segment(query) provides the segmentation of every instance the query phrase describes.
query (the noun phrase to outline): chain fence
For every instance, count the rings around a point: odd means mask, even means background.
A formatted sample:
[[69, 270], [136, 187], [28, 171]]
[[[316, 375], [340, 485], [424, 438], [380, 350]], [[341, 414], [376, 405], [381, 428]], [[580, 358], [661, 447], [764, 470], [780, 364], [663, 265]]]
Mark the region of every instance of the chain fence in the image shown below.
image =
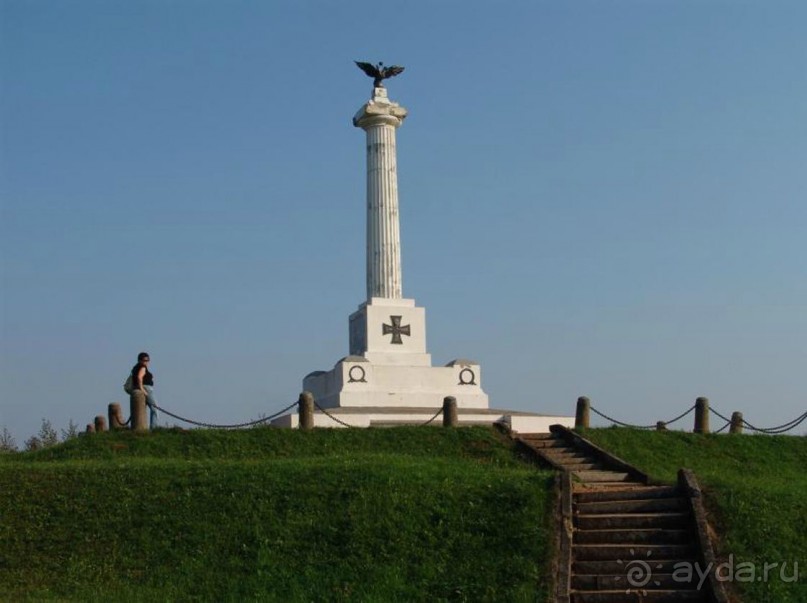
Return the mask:
[[597, 415], [614, 424], [625, 427], [637, 429], [653, 429], [657, 426], [653, 425], [637, 425], [624, 422], [613, 418], [599, 411], [591, 405], [590, 410]]
[[718, 434], [730, 427], [731, 423], [731, 421], [728, 421], [720, 428], [714, 431], [713, 433]]
[[432, 423], [439, 416], [443, 413], [443, 408], [439, 408], [431, 418], [424, 422], [419, 425], [422, 426], [426, 426]]
[[[299, 403], [295, 401], [284, 408], [268, 416], [251, 421], [232, 424], [221, 424], [199, 421], [176, 414], [154, 403], [155, 409], [177, 420], [197, 426], [218, 429], [236, 429], [250, 427], [262, 424], [272, 420], [294, 408]], [[770, 435], [778, 435], [786, 433], [798, 427], [807, 420], [807, 411], [797, 417], [783, 424], [771, 427], [758, 427], [742, 418], [742, 424], [753, 432]], [[589, 406], [591, 412], [615, 425], [629, 428], [645, 430], [656, 429], [659, 424], [647, 425], [638, 425], [618, 420], [602, 412], [593, 406]], [[359, 427], [346, 422], [325, 409], [314, 400], [314, 405], [317, 409], [336, 423], [345, 427], [351, 428]], [[733, 420], [710, 406], [709, 411], [726, 423], [722, 426], [712, 433], [721, 433], [730, 427]], [[697, 405], [694, 404], [684, 412], [667, 421], [661, 422], [665, 427], [683, 419], [695, 410]], [[419, 425], [426, 426], [434, 422], [443, 412], [443, 408], [438, 408], [432, 417]], [[131, 416], [121, 425], [125, 426], [131, 424]]]
[[347, 423], [336, 417], [330, 413], [322, 407], [314, 399], [314, 406], [327, 416], [337, 423], [349, 428], [358, 427]]
[[[767, 428], [756, 427], [743, 418], [742, 423], [743, 425], [752, 431], [763, 434], [772, 435], [781, 435], [796, 428], [807, 419], [807, 411], [798, 417], [781, 425]], [[710, 411], [722, 420], [731, 422], [731, 420], [719, 412], [715, 409], [710, 407]]]
[[731, 419], [722, 414], [715, 409], [711, 407], [708, 409], [719, 418], [725, 421], [731, 422]]
[[265, 423], [274, 419], [290, 410], [298, 404], [295, 402], [269, 416], [246, 422], [233, 424], [223, 424], [209, 423], [186, 418], [171, 412], [166, 409], [154, 404], [155, 409], [173, 418], [183, 422], [202, 427], [221, 429], [236, 429], [250, 427]]
[[[657, 428], [657, 424], [649, 425], [637, 425], [619, 421], [601, 412], [592, 406], [589, 406], [590, 410], [599, 416], [617, 425], [637, 429], [643, 429], [648, 430]], [[663, 422], [665, 426], [672, 424], [682, 419], [692, 412], [693, 412], [697, 405], [692, 405], [688, 410], [668, 421]]]
[[753, 431], [766, 434], [775, 435], [786, 433], [797, 427], [807, 419], [807, 411], [805, 413], [789, 422], [782, 425], [769, 428], [760, 428], [753, 425], [743, 419], [743, 424]]
[[[807, 420], [807, 411], [799, 416], [788, 422], [777, 426], [765, 428], [755, 426], [743, 419], [742, 424], [752, 431], [763, 434], [772, 435], [779, 435], [791, 431], [799, 426]], [[648, 430], [657, 428], [657, 424], [651, 425], [641, 425], [633, 424], [618, 420], [600, 411], [593, 406], [589, 406], [590, 411], [613, 424], [624, 427], [636, 429]], [[721, 433], [732, 425], [732, 419], [726, 416], [710, 406], [708, 410], [727, 423], [717, 430], [712, 433]], [[694, 411], [697, 405], [693, 404], [691, 407], [679, 415], [668, 421], [661, 422], [665, 427], [674, 423], [682, 419]]]
[[[115, 426], [115, 428], [120, 428], [125, 427], [130, 425], [131, 421], [131, 416], [124, 422], [118, 422]], [[110, 429], [114, 428], [113, 427], [111, 421], [110, 424]]]
[[[154, 409], [166, 415], [182, 422], [201, 427], [219, 429], [237, 429], [251, 427], [268, 422], [287, 412], [298, 405], [298, 401], [293, 403], [269, 416], [264, 417], [251, 421], [232, 424], [223, 424], [206, 422], [193, 419], [179, 415], [156, 404], [153, 405]], [[346, 422], [334, 415], [314, 401], [314, 406], [321, 412], [335, 422], [345, 427], [352, 428], [357, 427]], [[418, 425], [425, 426], [431, 424], [443, 413], [443, 409], [439, 408], [432, 417]], [[125, 422], [121, 423], [122, 426], [130, 425], [131, 421], [131, 415]]]
[[669, 421], [663, 422], [666, 424], [664, 425], [669, 425], [682, 419], [688, 415], [696, 409], [696, 404], [693, 404], [689, 409], [684, 412], [673, 419]]

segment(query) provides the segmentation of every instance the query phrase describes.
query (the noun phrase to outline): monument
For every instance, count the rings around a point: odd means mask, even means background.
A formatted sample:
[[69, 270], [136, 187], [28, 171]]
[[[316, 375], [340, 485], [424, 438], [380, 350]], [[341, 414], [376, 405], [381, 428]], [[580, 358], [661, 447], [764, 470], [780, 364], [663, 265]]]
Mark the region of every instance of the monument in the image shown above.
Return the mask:
[[[403, 295], [397, 173], [396, 132], [407, 116], [407, 109], [390, 99], [383, 80], [400, 74], [405, 68], [356, 62], [360, 69], [374, 79], [372, 96], [353, 117], [353, 125], [366, 133], [366, 299], [349, 318], [349, 355], [339, 360], [331, 370], [310, 372], [303, 380], [303, 390], [311, 392], [321, 410], [315, 414], [315, 426], [363, 426], [425, 423], [440, 409], [446, 396], [456, 398], [460, 424], [487, 424], [503, 421], [516, 430], [548, 431], [548, 424], [574, 422], [572, 417], [546, 417], [525, 413], [490, 409], [487, 394], [482, 390], [480, 364], [472, 360], [456, 359], [442, 366], [433, 366], [427, 347], [425, 309]], [[297, 414], [290, 414], [273, 421], [276, 426], [297, 426]]]

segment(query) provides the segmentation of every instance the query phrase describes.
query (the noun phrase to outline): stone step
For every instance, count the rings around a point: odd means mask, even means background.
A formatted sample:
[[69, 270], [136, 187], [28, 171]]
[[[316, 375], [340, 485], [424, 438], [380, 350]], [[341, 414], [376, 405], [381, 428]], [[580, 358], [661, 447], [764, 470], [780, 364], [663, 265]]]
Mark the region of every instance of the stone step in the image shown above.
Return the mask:
[[636, 499], [628, 500], [607, 501], [587, 502], [579, 502], [575, 505], [577, 513], [582, 514], [621, 514], [637, 512], [686, 511], [689, 507], [688, 499], [677, 497], [673, 498]]
[[613, 471], [580, 471], [578, 472], [574, 472], [574, 476], [578, 479], [584, 482], [622, 482], [631, 481], [628, 473], [617, 472]]
[[583, 461], [579, 462], [573, 462], [575, 463], [564, 462], [560, 463], [562, 467], [567, 470], [572, 471], [584, 471], [601, 470], [604, 468], [600, 464], [592, 461], [590, 462]]
[[686, 529], [606, 529], [604, 530], [589, 530], [575, 531], [573, 537], [574, 544], [685, 544], [691, 541], [691, 532]]
[[[571, 471], [574, 473], [583, 471], [598, 472], [606, 471], [607, 469], [599, 464], [595, 459], [585, 458], [573, 458], [575, 459], [561, 460], [560, 461], [554, 460], [555, 463], [561, 466], [566, 470]], [[591, 470], [578, 468], [579, 465], [595, 465], [601, 468]]]
[[623, 560], [627, 565], [631, 560], [640, 559], [650, 564], [650, 558], [665, 559], [688, 558], [694, 555], [693, 545], [687, 544], [664, 545], [602, 544], [573, 544], [572, 551], [574, 560], [588, 561], [609, 560]]
[[[652, 559], [648, 564], [649, 570], [635, 563], [631, 566], [631, 560], [625, 563], [621, 572], [612, 575], [576, 574], [572, 577], [571, 587], [575, 590], [584, 590], [595, 591], [619, 589], [656, 590], [669, 590], [678, 589], [689, 590], [697, 588], [699, 580], [696, 572], [678, 573], [662, 573], [658, 571], [653, 571]], [[633, 583], [628, 579], [632, 577]]]
[[584, 483], [580, 482], [573, 482], [573, 493], [586, 492], [595, 489], [599, 491], [608, 489], [621, 490], [632, 487], [644, 487], [644, 484], [640, 482], [629, 481], [618, 481], [608, 482], [610, 481]]
[[[587, 464], [585, 465], [592, 464], [602, 468], [593, 471], [603, 471], [607, 470], [605, 467], [601, 466], [597, 460], [589, 457], [571, 457], [564, 459], [558, 459], [550, 457], [546, 457], [551, 459], [553, 462], [571, 470], [575, 470], [578, 465]], [[580, 471], [584, 471], [584, 469], [577, 469]]]
[[627, 592], [625, 588], [618, 590], [607, 590], [583, 592], [573, 591], [570, 598], [571, 603], [675, 603], [707, 601], [707, 592], [697, 590], [648, 590], [644, 591], [634, 590]]
[[[627, 564], [631, 560], [579, 560], [572, 563], [572, 569], [573, 575], [580, 574], [593, 574], [614, 575], [621, 574], [625, 575], [628, 569]], [[651, 567], [652, 571], [667, 574], [675, 573], [677, 569], [684, 567], [677, 564], [684, 564], [688, 567], [695, 568], [696, 559], [690, 558], [659, 560], [651, 558], [652, 562]]]
[[556, 440], [560, 439], [554, 434], [550, 432], [543, 432], [539, 433], [520, 433], [517, 437], [524, 440]]
[[685, 529], [689, 527], [690, 517], [689, 513], [675, 512], [663, 512], [661, 513], [639, 513], [617, 514], [596, 514], [590, 515], [578, 514], [573, 517], [574, 526], [578, 529], [583, 530], [612, 529], [649, 529], [653, 528], [660, 529], [669, 528], [676, 529]]
[[564, 441], [556, 439], [536, 440], [530, 440], [522, 438], [521, 439], [524, 443], [534, 448], [539, 449], [569, 448], [568, 446]]
[[588, 459], [595, 460], [589, 456], [573, 449], [559, 448], [549, 448], [549, 449], [541, 451], [543, 455], [556, 461], [561, 461], [579, 459]]
[[609, 489], [607, 490], [592, 490], [588, 491], [582, 490], [574, 493], [575, 501], [580, 503], [623, 500], [646, 499], [674, 497], [681, 496], [678, 488], [674, 486], [639, 486], [628, 489], [620, 490]]

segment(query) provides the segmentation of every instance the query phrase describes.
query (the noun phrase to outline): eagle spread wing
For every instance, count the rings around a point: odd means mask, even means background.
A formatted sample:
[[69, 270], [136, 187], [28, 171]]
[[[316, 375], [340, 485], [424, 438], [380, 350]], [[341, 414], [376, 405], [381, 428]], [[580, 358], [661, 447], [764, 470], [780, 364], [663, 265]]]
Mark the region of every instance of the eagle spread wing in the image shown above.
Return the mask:
[[369, 63], [364, 62], [354, 61], [357, 66], [366, 74], [371, 77], [375, 78], [381, 75], [378, 70], [375, 66]]
[[386, 78], [396, 76], [404, 71], [404, 67], [395, 65], [385, 68], [383, 76]]

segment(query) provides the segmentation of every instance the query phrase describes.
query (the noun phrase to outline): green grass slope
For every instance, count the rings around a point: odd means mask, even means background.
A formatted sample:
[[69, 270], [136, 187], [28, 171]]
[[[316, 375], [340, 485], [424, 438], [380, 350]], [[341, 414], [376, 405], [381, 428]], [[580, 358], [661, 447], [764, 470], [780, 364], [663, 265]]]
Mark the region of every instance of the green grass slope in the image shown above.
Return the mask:
[[[391, 429], [294, 431], [263, 428], [233, 432], [210, 430], [160, 430], [151, 434], [109, 433], [79, 438], [39, 452], [0, 455], [0, 600], [5, 601], [349, 601], [546, 601], [553, 526], [549, 522], [552, 475], [523, 461], [503, 436], [487, 428], [400, 428]], [[734, 578], [739, 563], [752, 561], [758, 569], [753, 582], [736, 581], [730, 586], [751, 603], [802, 603], [807, 600], [807, 545], [803, 525], [807, 512], [807, 438], [710, 435], [601, 429], [586, 432], [586, 436], [657, 478], [673, 481], [680, 466], [695, 470], [705, 490], [713, 522], [720, 537], [719, 554], [734, 557]], [[780, 565], [761, 581], [764, 563]], [[794, 561], [802, 578], [792, 583]], [[784, 581], [778, 567], [787, 562]]]
[[[725, 566], [720, 575], [732, 577], [730, 587], [749, 603], [803, 603], [807, 601], [807, 537], [804, 532], [807, 519], [807, 438], [788, 436], [724, 435], [700, 435], [672, 431], [662, 432], [610, 428], [587, 430], [584, 436], [656, 478], [673, 481], [679, 468], [686, 467], [694, 470], [705, 493], [707, 506], [719, 538], [718, 555], [727, 561], [733, 559], [733, 567]], [[752, 563], [755, 570], [753, 574], [738, 567], [740, 563]], [[765, 563], [778, 565], [770, 568], [766, 579]], [[798, 563], [798, 575], [793, 564]]]
[[261, 429], [232, 432], [168, 430], [139, 435], [126, 432], [83, 437], [45, 451], [0, 456], [0, 600], [131, 601], [311, 601], [480, 600], [541, 601], [546, 598], [548, 557], [551, 539], [548, 509], [552, 476], [521, 461], [504, 437], [485, 427], [453, 430], [426, 428], [302, 431]]

